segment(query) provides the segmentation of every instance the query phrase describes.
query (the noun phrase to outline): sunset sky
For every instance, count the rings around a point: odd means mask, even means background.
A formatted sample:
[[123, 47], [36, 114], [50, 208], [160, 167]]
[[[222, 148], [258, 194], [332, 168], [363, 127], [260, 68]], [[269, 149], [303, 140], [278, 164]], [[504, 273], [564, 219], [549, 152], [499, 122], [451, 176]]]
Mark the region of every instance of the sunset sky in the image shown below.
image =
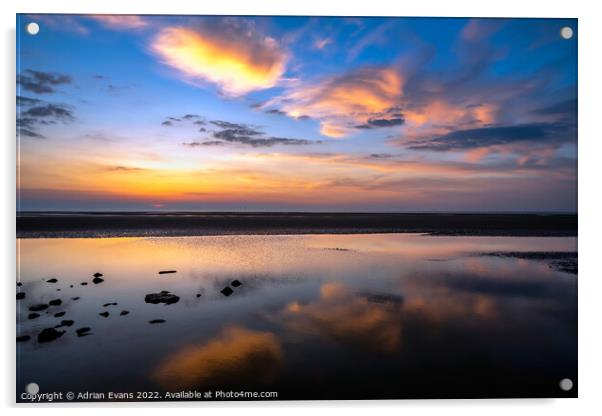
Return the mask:
[[[569, 19], [320, 18], [316, 17], [252, 17], [19, 15], [17, 19], [17, 60], [18, 210], [40, 210], [406, 211], [577, 211], [577, 20]], [[33, 20], [41, 25], [39, 35], [28, 36], [24, 26]], [[559, 35], [562, 27], [572, 27], [576, 36], [566, 41]]]

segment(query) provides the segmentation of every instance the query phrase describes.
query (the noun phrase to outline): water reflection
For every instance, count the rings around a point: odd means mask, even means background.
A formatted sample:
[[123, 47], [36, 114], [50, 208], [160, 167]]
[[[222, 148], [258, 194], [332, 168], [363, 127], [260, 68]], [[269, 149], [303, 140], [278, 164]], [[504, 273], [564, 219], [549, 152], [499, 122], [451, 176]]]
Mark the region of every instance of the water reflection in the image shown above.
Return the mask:
[[[326, 283], [321, 286], [319, 299], [305, 304], [298, 301], [294, 301], [288, 304], [282, 312], [282, 318], [286, 326], [291, 330], [310, 335], [328, 337], [339, 342], [364, 349], [383, 352], [394, 352], [401, 348], [402, 321], [401, 306], [398, 302], [386, 301], [373, 301], [369, 296], [356, 294], [346, 285], [339, 283]], [[383, 297], [378, 299], [387, 299]]]
[[[225, 236], [178, 238], [36, 239], [19, 240], [21, 288], [26, 298], [17, 301], [17, 334], [31, 337], [17, 344], [17, 390], [33, 379], [48, 391], [143, 391], [256, 386], [281, 393], [281, 398], [364, 398], [511, 396], [521, 397], [575, 395], [558, 391], [558, 380], [567, 377], [577, 380], [577, 276], [549, 266], [540, 256], [483, 256], [478, 253], [523, 252], [576, 252], [576, 238], [448, 237], [385, 234], [367, 235]], [[49, 343], [38, 343], [37, 336], [43, 329], [58, 326], [62, 320], [74, 320], [63, 336]], [[164, 291], [177, 295], [179, 301], [170, 305], [145, 303], [145, 295]], [[61, 306], [49, 306], [37, 319], [27, 319], [30, 306], [61, 298]], [[242, 283], [228, 297], [219, 291], [236, 279]], [[104, 282], [94, 285], [91, 278], [95, 272], [102, 272]], [[89, 336], [78, 337], [76, 330], [89, 326]], [[147, 323], [158, 318], [166, 322], [154, 326]], [[159, 270], [177, 270], [173, 274], [158, 275]]]
[[161, 386], [168, 390], [174, 390], [198, 388], [214, 388], [218, 386], [227, 386], [238, 385], [243, 387], [252, 383], [267, 383], [275, 380], [283, 367], [284, 357], [279, 341], [275, 334], [264, 331], [253, 331], [235, 325], [224, 329], [218, 336], [204, 343], [194, 346], [187, 346], [175, 352], [160, 364], [153, 374], [153, 378], [157, 380]]

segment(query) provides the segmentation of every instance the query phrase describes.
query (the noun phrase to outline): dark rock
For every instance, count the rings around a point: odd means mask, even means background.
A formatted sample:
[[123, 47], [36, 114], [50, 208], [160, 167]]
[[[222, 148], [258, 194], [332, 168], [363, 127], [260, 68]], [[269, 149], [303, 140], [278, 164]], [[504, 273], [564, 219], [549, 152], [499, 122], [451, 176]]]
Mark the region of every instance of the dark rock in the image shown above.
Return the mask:
[[72, 297], [72, 301], [73, 299], [74, 301], [80, 299], [80, 297]]
[[57, 288], [56, 291], [61, 291], [61, 289], [59, 288]]
[[196, 297], [199, 298], [201, 297], [201, 294], [196, 294]]
[[129, 314], [129, 311], [125, 310], [122, 310], [120, 314], [122, 316]]
[[176, 273], [176, 271], [174, 270], [166, 270], [164, 271], [159, 271], [158, 274], [169, 274]]
[[50, 278], [52, 279], [48, 279], [47, 282], [50, 283], [56, 283], [59, 281], [55, 278]]
[[167, 322], [163, 319], [156, 319], [149, 321], [150, 324], [154, 324]]
[[114, 306], [118, 305], [118, 303], [116, 302], [109, 302], [111, 303], [107, 303], [103, 305], [103, 307]]
[[16, 295], [16, 299], [19, 300], [24, 299], [26, 295], [25, 296], [25, 292], [17, 292]]
[[33, 312], [28, 315], [28, 319], [35, 319], [41, 316], [40, 315], [40, 314]]
[[243, 284], [240, 281], [236, 280], [235, 280], [231, 282], [231, 286], [236, 288], [237, 287], [241, 286]]
[[84, 327], [80, 328], [75, 331], [79, 338], [80, 337], [90, 335], [91, 328], [89, 327]]
[[230, 296], [233, 292], [233, 290], [228, 286], [221, 290], [221, 293], [225, 296]]
[[56, 306], [58, 306], [62, 304], [62, 300], [60, 299], [56, 299], [49, 301], [49, 305]]
[[82, 282], [81, 285], [84, 286], [88, 284], [87, 282]]
[[153, 293], [145, 295], [145, 302], [148, 303], [155, 304], [164, 303], [168, 305], [178, 302], [180, 298], [176, 295], [171, 293], [168, 291], [162, 291], [159, 293]]
[[20, 287], [22, 286], [22, 282], [17, 282], [17, 286]]
[[35, 312], [44, 310], [48, 308], [48, 305], [44, 304], [37, 304], [39, 305], [34, 305], [29, 307], [30, 312], [31, 311], [35, 311]]
[[107, 311], [105, 311], [100, 313], [99, 314], [99, 315], [104, 317], [106, 318], [111, 314]]
[[93, 273], [93, 277], [98, 278], [103, 276], [103, 274], [98, 272], [97, 271], [94, 275]]
[[70, 327], [71, 326], [75, 323], [74, 322], [73, 320], [62, 320], [60, 324], [55, 327], [56, 328], [58, 328], [66, 326]]
[[64, 311], [60, 311], [62, 312], [58, 312], [54, 314], [54, 317], [60, 317], [64, 316], [66, 312]]
[[72, 284], [68, 287], [72, 288], [75, 286]]
[[44, 328], [38, 335], [38, 342], [41, 343], [50, 342], [55, 340], [62, 336], [65, 332], [66, 331], [58, 331], [54, 328]]
[[16, 342], [25, 342], [31, 339], [29, 335], [23, 335], [21, 336], [17, 336], [16, 338]]
[[98, 284], [103, 282], [105, 280], [99, 277], [94, 277], [93, 282], [94, 284]]

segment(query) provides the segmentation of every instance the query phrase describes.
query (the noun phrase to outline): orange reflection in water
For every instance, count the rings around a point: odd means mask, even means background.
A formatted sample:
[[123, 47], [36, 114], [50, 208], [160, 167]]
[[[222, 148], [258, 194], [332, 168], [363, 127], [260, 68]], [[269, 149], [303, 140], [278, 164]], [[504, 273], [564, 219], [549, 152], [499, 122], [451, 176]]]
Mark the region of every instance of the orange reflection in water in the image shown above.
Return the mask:
[[402, 343], [402, 326], [401, 303], [388, 301], [374, 302], [370, 297], [355, 293], [347, 286], [337, 282], [323, 284], [320, 289], [320, 296], [316, 301], [304, 304], [297, 301], [289, 303], [282, 313], [282, 318], [287, 328], [300, 333], [328, 337], [336, 341], [369, 350], [389, 353], [400, 350]]
[[172, 354], [163, 361], [153, 373], [153, 377], [160, 385], [169, 390], [230, 385], [243, 385], [258, 382], [271, 382], [279, 375], [284, 363], [284, 356], [278, 339], [272, 332], [254, 331], [238, 326], [233, 326], [225, 329], [216, 337], [203, 344], [195, 346], [188, 346]]

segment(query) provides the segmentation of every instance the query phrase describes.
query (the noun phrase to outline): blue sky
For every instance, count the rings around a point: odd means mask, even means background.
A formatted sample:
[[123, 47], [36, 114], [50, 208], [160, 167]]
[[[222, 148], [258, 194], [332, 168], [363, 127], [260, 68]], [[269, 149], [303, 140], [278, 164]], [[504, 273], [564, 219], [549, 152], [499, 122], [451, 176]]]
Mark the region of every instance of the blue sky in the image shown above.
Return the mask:
[[[577, 22], [573, 19], [501, 19], [379, 18], [19, 15], [17, 48], [18, 134], [20, 143], [19, 210], [180, 210], [445, 211], [576, 211]], [[25, 25], [34, 20], [42, 28], [37, 36], [27, 35]], [[562, 39], [559, 31], [566, 25], [574, 30], [573, 39]]]

